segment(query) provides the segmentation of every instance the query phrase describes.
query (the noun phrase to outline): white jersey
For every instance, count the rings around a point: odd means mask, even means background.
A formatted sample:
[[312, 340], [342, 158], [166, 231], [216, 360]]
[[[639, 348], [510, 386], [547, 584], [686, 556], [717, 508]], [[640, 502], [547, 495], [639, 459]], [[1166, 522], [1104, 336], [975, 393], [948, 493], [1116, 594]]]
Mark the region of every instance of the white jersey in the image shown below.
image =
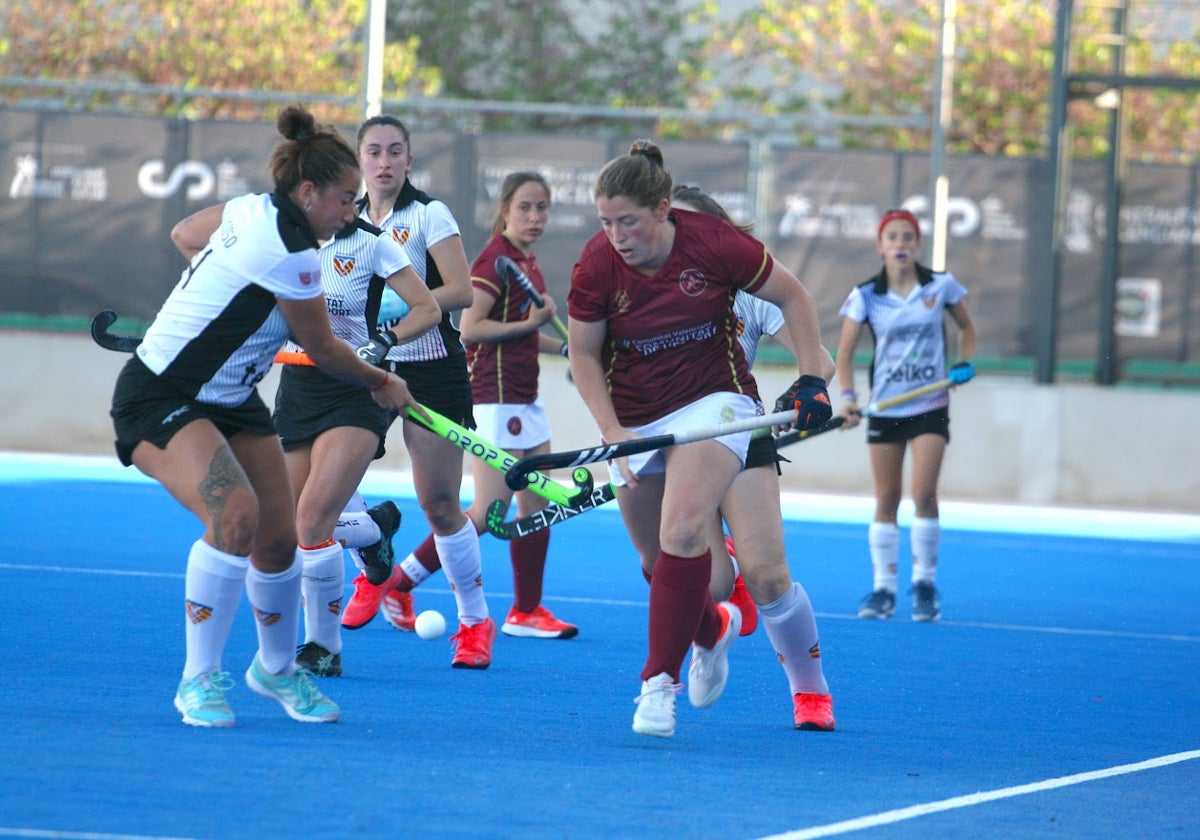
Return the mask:
[[[949, 272], [932, 272], [922, 266], [917, 266], [919, 282], [904, 299], [887, 288], [886, 276], [881, 274], [855, 287], [840, 309], [840, 315], [867, 325], [873, 335], [875, 343], [870, 373], [871, 383], [871, 403], [885, 400], [946, 378], [946, 353], [945, 310], [963, 300], [968, 292]], [[949, 403], [948, 392], [941, 390], [881, 412], [878, 416], [907, 417], [946, 407]]]
[[193, 258], [159, 311], [136, 352], [146, 366], [164, 380], [200, 402], [232, 407], [242, 405], [271, 367], [275, 355], [291, 332], [277, 305], [277, 299], [296, 300], [315, 298], [322, 293], [320, 264], [315, 237], [301, 210], [283, 194], [253, 194], [231, 199], [224, 207], [221, 223], [206, 247]]
[[[322, 284], [331, 327], [334, 334], [353, 348], [361, 347], [369, 340], [379, 318], [380, 302], [386, 279], [411, 265], [410, 257], [391, 235], [358, 218], [320, 248]], [[289, 342], [288, 350], [303, 350], [293, 342]]]
[[749, 367], [753, 368], [758, 350], [759, 341], [763, 335], [774, 335], [786, 324], [780, 308], [768, 301], [742, 291], [737, 291], [733, 305], [734, 313], [738, 320], [736, 328], [739, 342], [743, 349]]
[[[394, 239], [407, 253], [413, 267], [431, 290], [443, 286], [443, 280], [428, 252], [431, 247], [452, 236], [460, 236], [460, 230], [447, 205], [412, 186], [407, 180], [391, 213], [378, 227], [392, 235]], [[421, 335], [390, 350], [386, 359], [405, 362], [428, 361], [464, 353], [458, 331], [451, 318], [451, 313], [445, 312], [441, 322]], [[388, 328], [397, 322], [406, 310], [401, 299], [390, 288], [385, 288], [381, 304], [381, 327]], [[364, 204], [361, 217], [370, 221], [369, 209]]]

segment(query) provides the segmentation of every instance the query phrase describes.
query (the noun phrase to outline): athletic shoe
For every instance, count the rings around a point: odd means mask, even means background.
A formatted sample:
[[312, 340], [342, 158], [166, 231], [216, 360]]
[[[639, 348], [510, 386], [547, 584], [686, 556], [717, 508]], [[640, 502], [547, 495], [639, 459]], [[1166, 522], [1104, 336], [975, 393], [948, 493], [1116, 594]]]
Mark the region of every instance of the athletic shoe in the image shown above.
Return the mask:
[[313, 681], [311, 673], [302, 667], [291, 674], [275, 675], [267, 674], [262, 668], [257, 654], [245, 676], [248, 687], [256, 693], [279, 703], [290, 717], [301, 722], [336, 722], [340, 716], [340, 710], [337, 704], [322, 694]]
[[728, 650], [740, 630], [741, 612], [729, 602], [723, 602], [717, 607], [722, 616], [721, 632], [713, 648], [709, 649], [694, 643], [692, 647], [693, 653], [689, 668], [687, 685], [689, 701], [695, 708], [705, 708], [716, 702], [723, 693], [728, 677]]
[[380, 604], [386, 594], [399, 583], [404, 573], [400, 567], [394, 566], [390, 576], [381, 585], [375, 585], [370, 582], [365, 574], [361, 573], [353, 580], [354, 592], [346, 604], [341, 617], [341, 627], [350, 630], [356, 630], [368, 624], [379, 611]]
[[931, 581], [918, 581], [913, 584], [913, 603], [912, 620], [918, 622], [930, 622], [938, 620], [940, 616], [940, 609], [936, 587]]
[[577, 626], [559, 620], [548, 610], [540, 605], [530, 612], [520, 612], [515, 605], [510, 610], [500, 632], [515, 637], [557, 639], [570, 639], [578, 634]]
[[640, 734], [665, 738], [674, 736], [676, 715], [675, 711], [676, 697], [682, 686], [674, 682], [665, 671], [643, 682], [639, 696], [635, 700], [637, 706], [632, 725], [633, 731]]
[[742, 621], [739, 635], [744, 636], [751, 635], [756, 629], [758, 622], [758, 612], [756, 604], [746, 588], [742, 575], [739, 574], [735, 579], [733, 591], [727, 600], [740, 611]]
[[182, 714], [182, 719], [185, 724], [203, 727], [232, 727], [235, 723], [234, 713], [226, 701], [225, 692], [231, 689], [234, 683], [228, 672], [214, 671], [189, 679], [181, 679], [174, 701], [175, 708]]
[[489, 617], [482, 622], [471, 626], [460, 625], [458, 632], [450, 637], [450, 641], [455, 647], [455, 654], [452, 661], [452, 667], [483, 670], [490, 666], [492, 645], [496, 635], [496, 626], [494, 620]]
[[794, 695], [794, 714], [795, 728], [799, 730], [824, 731], [832, 731], [836, 728], [832, 705], [832, 698], [830, 694], [798, 693]]
[[296, 659], [297, 665], [306, 669], [316, 676], [338, 677], [342, 675], [341, 657], [340, 653], [333, 653], [316, 641], [309, 641], [298, 647]]
[[858, 618], [869, 619], [888, 618], [893, 615], [895, 604], [895, 593], [885, 589], [877, 589], [864, 598], [858, 612]]
[[368, 514], [381, 530], [381, 539], [376, 543], [359, 549], [364, 565], [364, 573], [370, 583], [377, 585], [386, 582], [392, 571], [394, 560], [392, 539], [401, 524], [401, 512], [391, 500], [387, 500], [369, 509]]
[[416, 618], [411, 591], [403, 591], [396, 589], [392, 589], [385, 594], [380, 605], [384, 620], [394, 628], [401, 631], [414, 632]]

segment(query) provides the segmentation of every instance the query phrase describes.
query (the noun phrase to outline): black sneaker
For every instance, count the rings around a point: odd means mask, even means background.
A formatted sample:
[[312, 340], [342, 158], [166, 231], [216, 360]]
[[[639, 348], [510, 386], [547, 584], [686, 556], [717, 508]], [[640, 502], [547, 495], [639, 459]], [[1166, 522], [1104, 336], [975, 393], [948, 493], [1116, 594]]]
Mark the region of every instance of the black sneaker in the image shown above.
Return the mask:
[[938, 620], [940, 616], [940, 609], [936, 587], [931, 581], [919, 581], [913, 584], [913, 603], [912, 620], [919, 622], [929, 622]]
[[337, 677], [342, 675], [342, 670], [340, 653], [332, 653], [320, 643], [313, 641], [309, 641], [297, 648], [296, 664], [317, 676]]
[[864, 598], [858, 612], [858, 618], [869, 619], [888, 618], [892, 616], [895, 608], [895, 593], [885, 589], [877, 589]]
[[392, 539], [400, 526], [402, 513], [392, 501], [387, 500], [368, 510], [369, 515], [381, 529], [381, 539], [375, 544], [361, 548], [360, 552], [364, 565], [364, 575], [371, 584], [378, 586], [389, 578], [394, 562]]

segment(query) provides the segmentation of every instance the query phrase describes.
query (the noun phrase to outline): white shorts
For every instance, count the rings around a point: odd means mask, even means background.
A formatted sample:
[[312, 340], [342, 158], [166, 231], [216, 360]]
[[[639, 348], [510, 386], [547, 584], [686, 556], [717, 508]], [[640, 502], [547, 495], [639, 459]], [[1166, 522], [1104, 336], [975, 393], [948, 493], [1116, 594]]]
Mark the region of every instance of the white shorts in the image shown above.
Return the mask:
[[[704, 397], [653, 422], [629, 429], [644, 437], [666, 434], [675, 434], [750, 418], [764, 414], [761, 403], [747, 395], [730, 392], [718, 392]], [[665, 457], [662, 449], [628, 456], [628, 467], [636, 476], [665, 472]], [[747, 452], [753, 432], [747, 431], [713, 438], [733, 452], [744, 466]], [[610, 464], [609, 471], [610, 479], [614, 486], [624, 486], [625, 482], [615, 465]]]
[[539, 397], [533, 404], [475, 404], [473, 408], [476, 430], [482, 438], [502, 449], [510, 450], [514, 449], [525, 450], [531, 449], [551, 440], [548, 416]]

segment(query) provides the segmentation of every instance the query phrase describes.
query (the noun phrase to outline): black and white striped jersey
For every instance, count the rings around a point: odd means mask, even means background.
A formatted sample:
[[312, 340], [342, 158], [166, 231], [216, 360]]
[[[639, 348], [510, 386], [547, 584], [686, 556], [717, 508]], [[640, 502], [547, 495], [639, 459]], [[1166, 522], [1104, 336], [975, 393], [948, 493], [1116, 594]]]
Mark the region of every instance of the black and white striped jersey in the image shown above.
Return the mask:
[[[406, 181], [392, 212], [380, 225], [407, 253], [414, 268], [431, 290], [444, 284], [436, 265], [428, 252], [429, 248], [452, 236], [460, 236], [460, 230], [447, 205], [414, 187], [410, 181]], [[440, 323], [414, 339], [393, 348], [386, 358], [391, 361], [429, 361], [464, 353], [459, 333], [449, 312], [445, 312]], [[387, 319], [387, 312], [395, 308], [400, 298], [389, 288], [384, 288], [382, 305], [385, 318], [380, 325], [385, 328], [394, 325], [400, 319]], [[364, 202], [361, 211], [362, 218], [370, 220], [369, 210]]]
[[[381, 295], [386, 287], [386, 278], [412, 265], [409, 256], [390, 234], [359, 217], [322, 246], [320, 253], [322, 284], [331, 327], [334, 333], [354, 349], [367, 343], [379, 318]], [[302, 350], [290, 341], [288, 350]]]
[[137, 351], [142, 362], [158, 376], [200, 402], [232, 407], [242, 404], [269, 370], [277, 352], [291, 333], [277, 305], [277, 299], [299, 300], [318, 297], [322, 292], [320, 263], [315, 236], [302, 212], [286, 195], [250, 194], [229, 200], [224, 207], [221, 223], [206, 247], [194, 257], [160, 309]]

